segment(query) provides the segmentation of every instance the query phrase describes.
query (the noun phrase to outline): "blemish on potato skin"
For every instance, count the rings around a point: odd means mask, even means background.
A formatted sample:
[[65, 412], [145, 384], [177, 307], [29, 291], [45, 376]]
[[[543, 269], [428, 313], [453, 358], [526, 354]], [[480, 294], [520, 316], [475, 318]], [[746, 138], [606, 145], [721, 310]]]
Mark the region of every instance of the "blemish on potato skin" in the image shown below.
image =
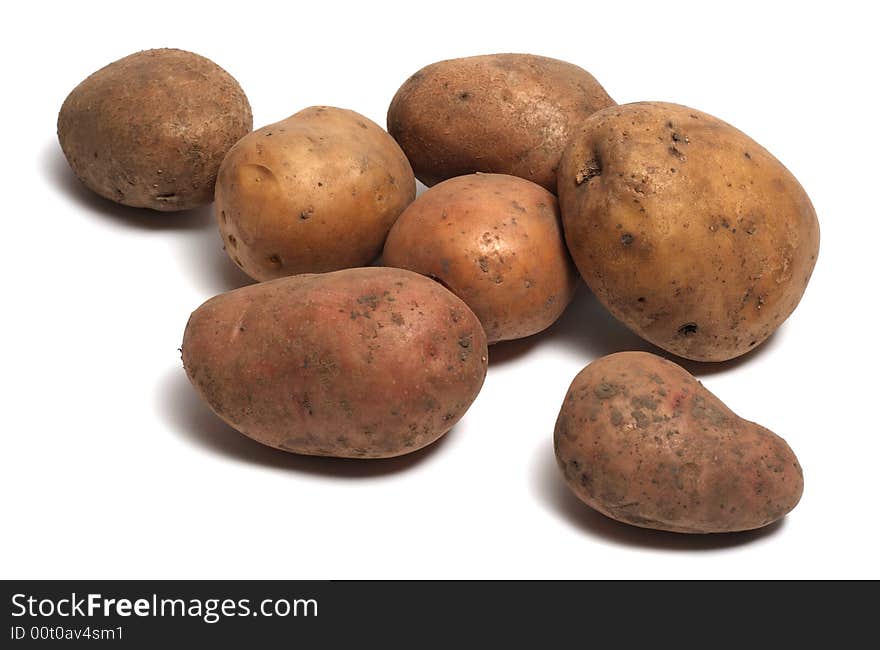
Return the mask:
[[631, 412], [631, 415], [635, 421], [638, 428], [646, 428], [649, 423], [649, 419], [643, 411], [636, 409]]
[[602, 172], [602, 168], [598, 159], [593, 158], [585, 162], [581, 168], [577, 172], [575, 179], [575, 183], [579, 186], [593, 178], [600, 176]]
[[607, 382], [603, 382], [595, 386], [593, 392], [596, 397], [600, 399], [609, 399], [616, 396], [619, 391], [618, 387]]
[[652, 411], [656, 411], [659, 403], [648, 395], [639, 395], [631, 398], [630, 402], [635, 407]]

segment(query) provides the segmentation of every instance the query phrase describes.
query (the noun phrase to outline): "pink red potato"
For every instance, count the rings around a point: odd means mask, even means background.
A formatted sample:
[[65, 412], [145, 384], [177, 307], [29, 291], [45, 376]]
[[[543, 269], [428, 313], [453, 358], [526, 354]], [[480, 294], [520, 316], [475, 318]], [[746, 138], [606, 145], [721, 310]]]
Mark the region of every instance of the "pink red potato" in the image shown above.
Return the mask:
[[615, 104], [595, 78], [582, 68], [560, 60], [526, 54], [496, 54], [441, 61], [423, 68], [411, 76], [395, 94], [388, 111], [388, 129], [406, 153], [420, 181], [430, 186], [446, 179], [475, 172], [502, 173], [524, 177], [555, 193], [557, 168], [562, 151], [578, 124], [595, 111]]
[[252, 129], [251, 107], [239, 84], [225, 71], [211, 61], [194, 53], [173, 49], [156, 49], [136, 53], [112, 63], [89, 76], [70, 93], [60, 111], [57, 125], [59, 141], [70, 166], [84, 184], [99, 195], [121, 204], [163, 211], [180, 211], [208, 204], [213, 200], [215, 179], [222, 159], [231, 146]]
[[780, 519], [797, 505], [803, 490], [803, 474], [796, 456], [783, 439], [761, 426], [738, 417], [685, 370], [671, 362], [644, 352], [622, 352], [598, 359], [581, 371], [572, 383], [557, 420], [554, 439], [558, 464], [570, 489], [589, 506], [614, 519], [636, 526], [687, 533], [717, 533], [759, 528]]
[[460, 419], [480, 391], [487, 369], [487, 340], [478, 319], [463, 302], [435, 281], [406, 270], [373, 267], [295, 276], [245, 287], [210, 299], [191, 315], [185, 331], [182, 349], [183, 364], [194, 387], [219, 417], [246, 435], [266, 445], [298, 454], [363, 458], [392, 457], [412, 452], [437, 440]]
[[447, 180], [428, 190], [407, 208], [392, 228], [384, 248], [383, 261], [390, 266], [409, 269], [439, 280], [469, 305], [483, 325], [490, 343], [529, 336], [545, 329], [561, 315], [572, 298], [579, 279], [564, 244], [555, 196], [535, 183], [514, 176], [495, 174], [473, 174]]
[[215, 211], [227, 253], [235, 263], [253, 278], [260, 281], [302, 273], [317, 273], [368, 265], [379, 255], [388, 232], [397, 217], [415, 197], [415, 180], [409, 163], [395, 141], [377, 125], [355, 111], [319, 106], [307, 108], [280, 122], [258, 129], [238, 142], [223, 160], [217, 183]]
[[705, 361], [721, 361], [742, 355], [767, 339], [796, 308], [809, 280], [819, 251], [819, 225], [809, 198], [793, 175], [764, 148], [735, 128], [710, 115], [680, 105], [650, 102], [617, 106], [600, 111], [585, 121], [561, 159], [558, 190], [567, 246], [583, 278], [610, 312], [643, 338], [682, 357]]

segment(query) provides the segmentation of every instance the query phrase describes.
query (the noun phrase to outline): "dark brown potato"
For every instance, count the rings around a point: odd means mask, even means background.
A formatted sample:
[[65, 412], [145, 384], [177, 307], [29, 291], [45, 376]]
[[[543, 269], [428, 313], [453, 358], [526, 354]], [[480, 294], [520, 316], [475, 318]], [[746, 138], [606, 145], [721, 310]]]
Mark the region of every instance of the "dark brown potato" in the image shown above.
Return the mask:
[[385, 244], [383, 260], [386, 265], [412, 270], [437, 279], [468, 304], [482, 323], [490, 343], [529, 336], [547, 328], [561, 315], [573, 297], [579, 278], [565, 247], [555, 196], [535, 183], [514, 176], [495, 174], [473, 174], [448, 180], [428, 190], [405, 210], [393, 227]]
[[635, 526], [687, 533], [731, 532], [759, 528], [779, 519], [795, 507], [803, 491], [803, 473], [796, 457], [784, 440], [760, 425], [741, 419], [680, 366], [644, 352], [623, 352], [600, 358], [581, 371], [573, 381], [557, 420], [554, 439], [557, 461], [569, 487], [587, 505], [612, 518]]
[[252, 128], [252, 114], [247, 98], [239, 85], [228, 73], [208, 59], [193, 53], [174, 49], [158, 49], [139, 52], [112, 63], [91, 75], [76, 87], [65, 100], [58, 117], [58, 138], [70, 166], [84, 184], [99, 195], [121, 204], [163, 211], [184, 210], [211, 203], [219, 165], [228, 149]]
[[461, 418], [480, 391], [487, 369], [486, 337], [476, 317], [465, 304], [435, 281], [405, 270], [372, 267], [314, 275], [300, 275], [249, 286], [211, 298], [191, 315], [183, 338], [182, 357], [189, 380], [219, 417], [246, 435], [270, 447], [300, 454], [363, 458], [391, 457], [412, 452], [437, 440]]
[[560, 60], [526, 54], [496, 54], [441, 61], [419, 70], [404, 83], [393, 98], [388, 111], [388, 129], [404, 150], [419, 180], [430, 186], [448, 178], [478, 172], [502, 173], [527, 178], [552, 192], [556, 192], [556, 172], [562, 150], [579, 123], [598, 110], [615, 104], [595, 78], [582, 68]]
[[215, 211], [227, 253], [236, 264], [252, 277], [260, 281], [302, 273], [318, 273], [368, 265], [379, 255], [392, 223], [415, 197], [416, 187], [411, 167], [400, 147], [381, 127], [354, 111], [331, 107], [318, 106], [305, 109], [284, 120], [254, 131], [236, 144], [223, 161], [217, 182]]
[[559, 197], [567, 245], [583, 278], [611, 313], [643, 338], [682, 357], [705, 361], [721, 361], [742, 355], [768, 338], [794, 310], [803, 294], [815, 264], [819, 245], [819, 226], [813, 206], [795, 177], [765, 149], [734, 127], [710, 115], [680, 105], [652, 102], [623, 105], [600, 111], [587, 120], [562, 157], [559, 180]]

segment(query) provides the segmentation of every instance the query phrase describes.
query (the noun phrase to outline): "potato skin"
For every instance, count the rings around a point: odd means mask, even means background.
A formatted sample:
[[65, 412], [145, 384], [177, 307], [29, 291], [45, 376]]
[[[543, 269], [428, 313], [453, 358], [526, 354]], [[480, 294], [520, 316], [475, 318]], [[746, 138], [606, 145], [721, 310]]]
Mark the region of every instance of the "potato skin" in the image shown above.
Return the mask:
[[567, 245], [584, 280], [611, 313], [643, 338], [682, 357], [704, 361], [722, 361], [743, 355], [768, 338], [794, 310], [803, 294], [815, 264], [819, 245], [819, 226], [813, 206], [797, 180], [776, 158], [742, 132], [714, 117], [681, 105], [647, 102], [619, 106], [593, 114], [567, 148], [560, 166], [559, 197]]
[[219, 417], [244, 434], [268, 446], [299, 454], [363, 458], [391, 457], [412, 452], [437, 440], [460, 419], [480, 391], [487, 369], [486, 337], [474, 313], [460, 300], [436, 282], [409, 271], [371, 267], [345, 270], [326, 274], [304, 274], [241, 288], [208, 300], [189, 317], [182, 346], [183, 363], [192, 384]]
[[518, 177], [496, 174], [472, 174], [447, 180], [428, 190], [406, 209], [392, 228], [384, 248], [383, 261], [388, 266], [404, 268], [438, 279], [469, 306], [481, 321], [490, 343], [529, 336], [547, 328], [561, 315], [573, 297], [579, 278], [563, 241], [556, 197], [539, 185]]
[[84, 184], [98, 194], [117, 203], [161, 211], [180, 211], [208, 204], [213, 200], [214, 184], [221, 161], [229, 148], [252, 128], [252, 112], [246, 96], [234, 78], [207, 58], [178, 49], [155, 49], [136, 53], [116, 61], [89, 76], [68, 95], [60, 111], [57, 125], [59, 142], [71, 168]]
[[765, 428], [738, 417], [682, 367], [647, 352], [623, 352], [599, 358], [579, 373], [572, 383], [557, 420], [554, 439], [557, 462], [570, 489], [589, 506], [614, 519], [637, 526], [686, 533], [732, 532], [759, 528], [779, 519], [795, 507], [803, 491], [803, 473], [796, 457], [784, 440]]
[[561, 153], [575, 127], [595, 111], [615, 104], [595, 78], [582, 68], [560, 60], [526, 54], [495, 54], [441, 61], [423, 68], [411, 76], [396, 93], [387, 112], [388, 130], [400, 144], [413, 166], [417, 177], [428, 187], [448, 178], [475, 172], [503, 173], [525, 178], [541, 185], [552, 192], [556, 192], [556, 171]]
[[227, 251], [234, 262], [253, 278], [260, 281], [302, 273], [317, 273], [368, 265], [378, 256], [388, 232], [397, 217], [415, 197], [415, 181], [410, 164], [394, 140], [377, 125], [355, 111], [319, 106], [307, 108], [280, 122], [258, 129], [238, 142], [223, 160], [217, 182], [215, 211]]

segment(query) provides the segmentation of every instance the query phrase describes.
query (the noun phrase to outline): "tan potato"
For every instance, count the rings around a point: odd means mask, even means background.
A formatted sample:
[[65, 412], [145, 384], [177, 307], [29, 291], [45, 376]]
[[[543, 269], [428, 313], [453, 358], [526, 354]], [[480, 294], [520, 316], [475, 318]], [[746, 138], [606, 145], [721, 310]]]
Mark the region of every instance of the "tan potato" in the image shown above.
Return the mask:
[[99, 195], [121, 204], [163, 211], [184, 210], [211, 203], [219, 165], [228, 149], [252, 128], [251, 108], [241, 87], [228, 73], [208, 59], [193, 53], [175, 49], [158, 49], [139, 52], [114, 62], [89, 76], [68, 95], [58, 115], [58, 138], [69, 165], [84, 184]]
[[797, 307], [819, 254], [819, 225], [812, 203], [794, 176], [764, 148], [727, 123], [688, 107], [663, 103], [635, 103], [602, 110], [589, 119], [567, 149], [560, 164], [559, 197], [567, 245], [584, 280], [611, 313], [643, 338], [682, 357], [706, 361], [722, 361], [744, 354], [768, 338]]
[[614, 519], [640, 527], [688, 533], [732, 532], [759, 528], [779, 519], [795, 507], [803, 491], [803, 474], [797, 458], [783, 439], [755, 423], [741, 419], [685, 370], [671, 362], [644, 352], [622, 352], [597, 359], [580, 372], [572, 383], [557, 420], [554, 439], [557, 461], [570, 489], [589, 506]]
[[473, 174], [448, 180], [428, 190], [406, 209], [391, 230], [384, 249], [383, 260], [386, 265], [412, 270], [437, 279], [468, 304], [482, 323], [490, 343], [529, 336], [547, 328], [560, 316], [573, 297], [579, 278], [565, 247], [555, 196], [535, 183], [513, 176], [493, 174]]
[[434, 63], [413, 74], [395, 94], [388, 111], [388, 129], [404, 150], [420, 181], [429, 186], [446, 179], [475, 172], [503, 173], [526, 178], [555, 193], [557, 166], [563, 149], [577, 125], [595, 111], [615, 104], [595, 78], [582, 68], [560, 60], [525, 54], [496, 54], [455, 59]]
[[375, 268], [350, 269], [326, 274], [306, 274], [245, 287], [210, 299], [193, 313], [187, 325], [182, 346], [183, 365], [193, 385], [219, 417], [244, 434], [268, 446], [299, 454], [368, 458], [390, 457], [412, 452], [437, 440], [460, 419], [480, 391], [487, 369], [486, 337], [475, 315], [461, 300], [432, 280], [406, 270]]
[[307, 108], [280, 122], [258, 129], [237, 143], [223, 161], [217, 182], [215, 211], [228, 255], [249, 275], [259, 281], [303, 273], [315, 273], [368, 265], [378, 256], [391, 225], [415, 196], [415, 179], [406, 157], [392, 138], [376, 124], [354, 111], [322, 106]]

